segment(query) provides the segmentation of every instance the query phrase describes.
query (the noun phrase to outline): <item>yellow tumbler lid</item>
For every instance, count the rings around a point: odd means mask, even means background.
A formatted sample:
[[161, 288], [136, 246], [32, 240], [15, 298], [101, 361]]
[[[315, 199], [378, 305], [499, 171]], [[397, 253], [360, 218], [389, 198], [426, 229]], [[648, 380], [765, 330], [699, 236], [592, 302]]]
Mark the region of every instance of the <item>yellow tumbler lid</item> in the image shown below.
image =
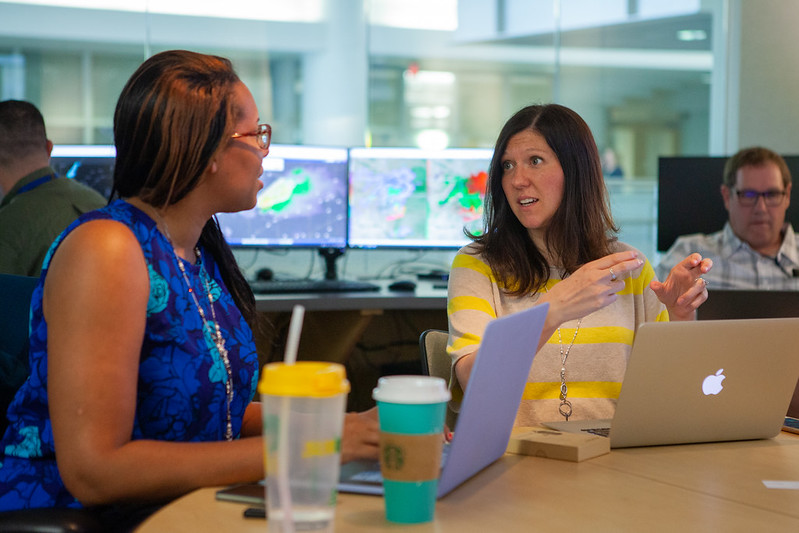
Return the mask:
[[344, 366], [336, 363], [300, 361], [290, 365], [281, 362], [271, 363], [264, 366], [258, 388], [260, 394], [279, 396], [306, 397], [329, 397], [349, 392], [350, 387]]

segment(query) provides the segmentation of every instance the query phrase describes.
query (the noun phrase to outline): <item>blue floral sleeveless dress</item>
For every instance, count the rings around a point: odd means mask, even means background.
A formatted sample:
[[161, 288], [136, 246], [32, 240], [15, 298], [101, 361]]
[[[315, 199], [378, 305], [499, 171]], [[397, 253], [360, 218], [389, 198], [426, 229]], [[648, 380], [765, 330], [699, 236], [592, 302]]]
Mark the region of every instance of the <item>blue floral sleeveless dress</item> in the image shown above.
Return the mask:
[[[80, 503], [66, 490], [57, 469], [51, 424], [48, 412], [47, 377], [47, 324], [44, 319], [42, 305], [43, 285], [52, 255], [65, 236], [80, 224], [97, 219], [112, 219], [126, 224], [139, 240], [148, 266], [150, 285], [145, 336], [140, 359], [135, 419], [131, 438], [187, 442], [224, 440], [227, 421], [225, 381], [228, 375], [215, 344], [207, 331], [180, 271], [172, 246], [160, 232], [151, 218], [127, 202], [117, 200], [106, 207], [83, 215], [54, 242], [45, 259], [41, 278], [32, 297], [30, 351], [31, 375], [18, 392], [9, 408], [9, 426], [0, 444], [0, 510], [39, 507], [81, 507]], [[240, 434], [244, 410], [255, 394], [258, 375], [258, 361], [252, 332], [225, 287], [218, 268], [209, 252], [201, 249], [201, 257], [195, 266], [184, 261], [184, 267], [197, 296], [207, 295], [204, 279], [207, 271], [216, 314], [225, 342], [233, 375], [234, 397], [231, 407], [233, 436]], [[212, 319], [207, 298], [199, 298], [207, 318]]]

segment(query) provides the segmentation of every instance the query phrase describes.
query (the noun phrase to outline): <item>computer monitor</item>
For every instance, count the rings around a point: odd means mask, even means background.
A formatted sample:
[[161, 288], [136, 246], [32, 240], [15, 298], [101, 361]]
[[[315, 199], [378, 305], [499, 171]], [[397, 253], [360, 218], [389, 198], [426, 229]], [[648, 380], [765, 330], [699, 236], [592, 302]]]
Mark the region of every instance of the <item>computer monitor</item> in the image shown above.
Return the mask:
[[[728, 157], [699, 156], [701, 157], [659, 157], [658, 185], [657, 251], [666, 252], [675, 241], [678, 236], [695, 233], [711, 233], [721, 230], [728, 218], [720, 191], [723, 178], [723, 170]], [[786, 219], [796, 228], [799, 221], [799, 187], [792, 187], [791, 202], [786, 214]], [[795, 182], [799, 178], [799, 156], [783, 156]]]
[[482, 228], [483, 201], [485, 194], [492, 149], [461, 149], [427, 150], [411, 148], [352, 148], [350, 152], [349, 177], [349, 247], [354, 248], [379, 248], [383, 247], [444, 249], [461, 247], [470, 241], [464, 234], [464, 227], [475, 234]]
[[256, 206], [251, 210], [234, 213], [221, 213], [217, 215], [221, 229], [228, 243], [234, 247], [264, 247], [269, 248], [292, 247], [345, 249], [347, 241], [347, 148], [316, 147], [292, 145], [271, 145], [269, 154], [263, 161], [264, 172], [261, 177], [265, 187], [259, 192]]
[[54, 145], [51, 155], [50, 166], [61, 176], [74, 179], [96, 190], [107, 199], [110, 195], [113, 183], [113, 176], [116, 152], [114, 145]]

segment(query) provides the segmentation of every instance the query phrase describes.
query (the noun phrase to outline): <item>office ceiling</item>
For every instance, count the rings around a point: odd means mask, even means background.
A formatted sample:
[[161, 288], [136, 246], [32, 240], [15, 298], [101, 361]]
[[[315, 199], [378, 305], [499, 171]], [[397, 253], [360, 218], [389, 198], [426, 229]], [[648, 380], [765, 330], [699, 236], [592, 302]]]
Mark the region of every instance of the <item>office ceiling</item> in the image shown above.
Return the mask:
[[[561, 46], [580, 48], [597, 48], [663, 50], [688, 50], [710, 51], [712, 39], [712, 16], [708, 13], [699, 13], [694, 15], [637, 21], [598, 27], [561, 31], [560, 40]], [[540, 33], [538, 34], [493, 39], [491, 43], [524, 46], [552, 46], [554, 39], [553, 33]], [[685, 30], [703, 31], [706, 36], [705, 40], [680, 40], [677, 33]]]

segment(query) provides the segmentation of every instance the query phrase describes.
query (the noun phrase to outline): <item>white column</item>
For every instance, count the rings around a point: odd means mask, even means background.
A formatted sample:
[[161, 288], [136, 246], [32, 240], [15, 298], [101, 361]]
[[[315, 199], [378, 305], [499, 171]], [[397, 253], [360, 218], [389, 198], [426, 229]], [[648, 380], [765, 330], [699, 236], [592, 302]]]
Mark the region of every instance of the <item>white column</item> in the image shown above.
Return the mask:
[[324, 51], [305, 54], [303, 62], [303, 100], [302, 115], [303, 143], [311, 145], [344, 146], [363, 146], [367, 122], [368, 103], [367, 98], [368, 74], [367, 26], [363, 0], [326, 0], [326, 17], [327, 25]]
[[[711, 154], [729, 155], [743, 147], [761, 145], [784, 154], [796, 154], [799, 141], [799, 63], [796, 59], [797, 39], [796, 29], [799, 25], [799, 4], [794, 0], [771, 0], [756, 2], [744, 0], [727, 0], [723, 3], [726, 10], [727, 43], [725, 56], [714, 46], [714, 67], [711, 109]], [[720, 26], [715, 23], [714, 30]]]
[[6, 55], [0, 55], [0, 100], [17, 99], [24, 99], [25, 95], [25, 56], [15, 51]]
[[737, 129], [730, 126], [738, 124], [737, 106], [731, 106], [730, 102], [738, 102], [738, 93], [737, 73], [740, 55], [740, 2], [736, 0], [712, 0], [712, 35], [713, 69], [711, 75], [709, 136], [709, 155], [725, 156], [735, 151], [730, 151], [730, 146], [737, 146]]

